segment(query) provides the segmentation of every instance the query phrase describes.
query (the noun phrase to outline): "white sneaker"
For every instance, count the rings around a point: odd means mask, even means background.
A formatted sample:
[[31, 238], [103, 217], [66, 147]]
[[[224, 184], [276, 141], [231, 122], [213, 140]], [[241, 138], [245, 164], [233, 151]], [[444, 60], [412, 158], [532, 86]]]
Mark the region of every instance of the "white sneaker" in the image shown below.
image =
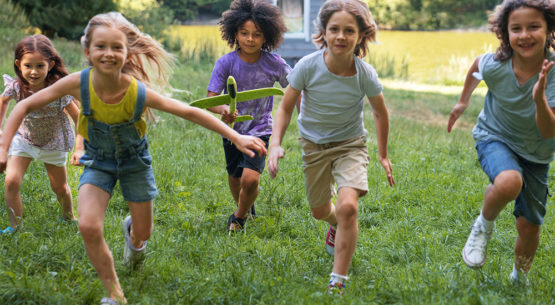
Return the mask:
[[486, 260], [487, 254], [487, 246], [490, 239], [492, 235], [492, 231], [486, 232], [482, 224], [477, 221], [476, 220], [471, 229], [471, 232], [463, 249], [462, 254], [463, 260], [468, 267], [473, 268], [479, 268], [483, 266]]
[[327, 233], [326, 240], [326, 250], [329, 255], [334, 256], [335, 246], [335, 240], [336, 228], [330, 225], [330, 226]]
[[129, 267], [133, 269], [142, 264], [144, 258], [147, 241], [144, 241], [143, 246], [139, 249], [135, 248], [130, 241], [130, 233], [131, 225], [132, 221], [131, 216], [127, 216], [124, 220], [122, 226], [122, 230], [124, 234], [125, 239], [124, 254], [123, 253], [124, 260], [124, 264]]

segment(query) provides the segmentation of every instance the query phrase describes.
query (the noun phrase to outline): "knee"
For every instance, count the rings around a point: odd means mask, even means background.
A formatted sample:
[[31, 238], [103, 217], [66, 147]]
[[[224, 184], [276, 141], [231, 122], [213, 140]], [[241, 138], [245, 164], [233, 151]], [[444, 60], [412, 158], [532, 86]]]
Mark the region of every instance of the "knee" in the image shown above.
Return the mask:
[[356, 218], [358, 213], [358, 203], [356, 202], [341, 202], [343, 203], [337, 205], [336, 208], [336, 212], [337, 218], [349, 219], [350, 218]]
[[21, 179], [22, 178], [16, 177], [9, 176], [11, 177], [6, 176], [5, 181], [5, 186], [6, 192], [19, 192], [21, 185], [22, 182]]
[[51, 184], [51, 187], [54, 192], [57, 196], [61, 196], [65, 195], [70, 194], [70, 192], [69, 187], [67, 183], [63, 183], [65, 184], [59, 184], [57, 185]]
[[522, 188], [523, 183], [522, 178], [519, 172], [512, 170], [506, 171], [500, 173], [496, 178], [494, 182], [494, 186], [496, 191], [501, 195], [510, 200], [514, 200], [519, 194]]
[[534, 239], [539, 237], [541, 228], [541, 227], [542, 226], [533, 224], [528, 221], [523, 217], [518, 217], [516, 221], [517, 226], [517, 230], [520, 237], [529, 240]]
[[80, 217], [78, 221], [79, 230], [85, 242], [90, 241], [98, 240], [103, 238], [103, 226], [94, 221], [90, 221], [83, 217]]
[[241, 179], [241, 188], [246, 191], [249, 192], [253, 192], [257, 190], [259, 185], [259, 179], [254, 177], [245, 178], [247, 177]]
[[312, 216], [316, 219], [320, 220], [324, 219], [324, 220], [328, 218], [331, 215], [332, 211], [331, 203], [329, 203], [320, 207], [314, 208], [311, 209]]

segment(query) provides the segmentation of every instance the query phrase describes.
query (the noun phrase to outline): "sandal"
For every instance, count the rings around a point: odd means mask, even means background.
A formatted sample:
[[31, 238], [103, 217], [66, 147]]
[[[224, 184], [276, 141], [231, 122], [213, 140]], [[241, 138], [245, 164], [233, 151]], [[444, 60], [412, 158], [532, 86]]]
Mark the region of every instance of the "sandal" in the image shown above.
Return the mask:
[[246, 220], [246, 218], [240, 218], [235, 216], [233, 212], [229, 218], [227, 223], [227, 227], [230, 233], [238, 232], [243, 230]]

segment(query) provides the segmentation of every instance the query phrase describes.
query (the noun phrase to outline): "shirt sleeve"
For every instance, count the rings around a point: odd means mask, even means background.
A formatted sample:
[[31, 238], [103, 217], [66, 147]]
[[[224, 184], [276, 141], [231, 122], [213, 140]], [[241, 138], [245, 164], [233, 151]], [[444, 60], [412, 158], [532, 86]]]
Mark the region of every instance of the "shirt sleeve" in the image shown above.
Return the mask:
[[306, 66], [305, 62], [301, 59], [295, 66], [287, 76], [287, 80], [291, 86], [293, 88], [297, 90], [302, 91], [306, 86], [306, 81], [305, 74]]
[[2, 94], [4, 97], [8, 96], [15, 99], [16, 98], [15, 89], [16, 80], [11, 77], [8, 75], [4, 74], [3, 76], [4, 84], [5, 88]]
[[364, 78], [362, 80], [362, 85], [365, 95], [369, 97], [373, 97], [378, 95], [383, 91], [383, 86], [379, 80], [378, 75], [375, 69], [371, 65], [364, 63], [362, 66], [364, 70], [364, 75], [363, 73]]
[[227, 80], [229, 70], [227, 66], [228, 66], [224, 56], [219, 59], [218, 60], [215, 65], [211, 75], [207, 90], [218, 94], [222, 93], [222, 92], [225, 87]]
[[549, 72], [547, 77], [546, 84], [546, 88], [545, 93], [548, 105], [552, 108], [555, 108], [555, 70], [553, 67]]
[[278, 81], [283, 89], [284, 88], [289, 84], [289, 81], [287, 79], [287, 77], [292, 70], [292, 68], [286, 63], [284, 59], [280, 57], [281, 62], [282, 72], [280, 77]]

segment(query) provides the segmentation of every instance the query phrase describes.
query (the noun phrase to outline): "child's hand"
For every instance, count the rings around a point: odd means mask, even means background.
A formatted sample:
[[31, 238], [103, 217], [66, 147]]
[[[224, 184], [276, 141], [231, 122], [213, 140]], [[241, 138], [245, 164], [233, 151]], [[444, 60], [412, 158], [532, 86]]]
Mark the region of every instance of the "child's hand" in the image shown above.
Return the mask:
[[546, 59], [543, 62], [541, 72], [540, 72], [538, 80], [534, 86], [533, 91], [533, 99], [537, 102], [535, 103], [542, 102], [543, 102], [545, 93], [547, 75], [552, 67], [553, 67], [555, 63]]
[[387, 157], [383, 158], [380, 157], [379, 160], [383, 168], [385, 169], [387, 177], [388, 182], [390, 186], [394, 186], [395, 184], [395, 183], [392, 172], [392, 165], [390, 161]]
[[280, 146], [274, 146], [270, 149], [270, 153], [268, 157], [268, 170], [271, 178], [275, 178], [279, 169], [278, 170], [278, 165], [279, 159], [283, 158], [284, 154], [284, 149]]
[[251, 157], [255, 157], [255, 153], [251, 150], [257, 151], [259, 156], [266, 155], [267, 151], [264, 141], [259, 138], [250, 136], [241, 135], [237, 140], [232, 143], [242, 152], [245, 153]]
[[468, 104], [462, 103], [460, 102], [455, 105], [450, 114], [450, 116], [448, 121], [447, 132], [451, 132], [453, 126], [458, 119], [464, 112], [468, 106]]
[[80, 149], [75, 149], [72, 155], [71, 154], [70, 164], [74, 166], [84, 166], [79, 162], [80, 158], [84, 155], [84, 150]]
[[230, 124], [234, 122], [238, 114], [237, 108], [233, 114], [230, 113], [229, 108], [230, 107], [227, 107], [223, 109], [221, 113], [221, 120], [227, 124]]

